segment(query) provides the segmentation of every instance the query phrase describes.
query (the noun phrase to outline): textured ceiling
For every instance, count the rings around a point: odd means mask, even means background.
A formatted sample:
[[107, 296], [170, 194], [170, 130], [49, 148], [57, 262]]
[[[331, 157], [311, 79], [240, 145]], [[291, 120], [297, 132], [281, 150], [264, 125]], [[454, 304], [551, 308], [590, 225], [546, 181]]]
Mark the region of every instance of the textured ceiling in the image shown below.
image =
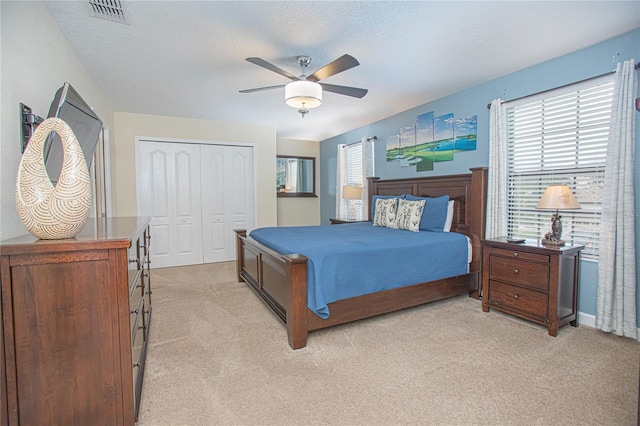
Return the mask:
[[[314, 140], [323, 140], [425, 103], [530, 66], [589, 46], [640, 27], [640, 1], [513, 1], [509, 2], [461, 1], [313, 1], [256, 1], [125, 1], [127, 25], [90, 17], [87, 1], [47, 1], [48, 9], [84, 65], [115, 111], [209, 119], [271, 125], [276, 128], [278, 137]], [[327, 83], [367, 88], [370, 92], [361, 99], [325, 92], [323, 105], [311, 111], [304, 119], [292, 108], [284, 104], [284, 88], [247, 94], [238, 90], [283, 84], [289, 79], [245, 61], [245, 57], [259, 57], [297, 75], [301, 74], [294, 57], [308, 54], [313, 60], [308, 74], [346, 53], [358, 58], [359, 66], [323, 80]]]

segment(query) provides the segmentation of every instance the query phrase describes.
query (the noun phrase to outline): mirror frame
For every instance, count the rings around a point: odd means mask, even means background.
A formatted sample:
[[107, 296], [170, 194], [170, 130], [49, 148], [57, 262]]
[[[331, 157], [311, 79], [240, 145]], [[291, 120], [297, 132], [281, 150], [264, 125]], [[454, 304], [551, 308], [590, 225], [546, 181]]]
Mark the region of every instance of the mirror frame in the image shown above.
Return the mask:
[[276, 155], [276, 164], [278, 159], [289, 159], [312, 160], [312, 177], [313, 175], [312, 184], [312, 192], [283, 192], [277, 191], [277, 197], [317, 197], [316, 192], [316, 158], [314, 157], [293, 156], [285, 155]]

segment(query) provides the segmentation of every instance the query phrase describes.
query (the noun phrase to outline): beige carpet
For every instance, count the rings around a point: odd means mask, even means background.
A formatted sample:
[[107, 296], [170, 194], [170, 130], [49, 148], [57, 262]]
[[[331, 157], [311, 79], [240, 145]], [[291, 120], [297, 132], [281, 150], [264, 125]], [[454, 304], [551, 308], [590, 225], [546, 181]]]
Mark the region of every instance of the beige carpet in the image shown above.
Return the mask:
[[393, 424], [610, 425], [636, 425], [640, 344], [586, 327], [562, 327], [557, 337], [549, 337], [545, 329], [497, 312], [483, 313], [479, 301], [463, 296], [310, 334], [307, 348], [294, 351], [288, 347], [285, 328], [246, 285], [235, 281], [235, 262], [152, 270], [153, 317], [139, 420], [139, 425], [287, 425], [389, 425]]

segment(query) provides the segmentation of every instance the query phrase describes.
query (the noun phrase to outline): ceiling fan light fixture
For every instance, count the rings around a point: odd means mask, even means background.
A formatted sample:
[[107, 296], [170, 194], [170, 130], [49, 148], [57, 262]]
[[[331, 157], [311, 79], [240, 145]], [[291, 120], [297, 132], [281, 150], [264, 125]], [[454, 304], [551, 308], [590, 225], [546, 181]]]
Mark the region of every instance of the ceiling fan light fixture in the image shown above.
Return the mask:
[[306, 110], [318, 107], [322, 104], [322, 87], [319, 83], [303, 80], [299, 80], [288, 83], [285, 87], [285, 101], [288, 106], [298, 109]]

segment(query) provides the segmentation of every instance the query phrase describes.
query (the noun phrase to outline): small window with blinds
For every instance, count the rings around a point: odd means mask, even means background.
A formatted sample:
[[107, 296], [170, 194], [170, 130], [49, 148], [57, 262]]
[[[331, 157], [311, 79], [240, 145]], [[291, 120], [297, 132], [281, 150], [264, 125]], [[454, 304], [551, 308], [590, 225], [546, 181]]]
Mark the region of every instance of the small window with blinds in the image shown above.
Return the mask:
[[585, 245], [582, 258], [597, 260], [599, 251], [599, 235], [605, 163], [613, 94], [614, 78], [612, 74], [507, 103], [508, 175], [508, 236], [535, 239], [542, 238], [551, 228], [551, 212], [534, 208], [548, 185], [565, 184], [569, 186], [582, 209], [561, 211], [563, 223], [562, 239], [569, 243]]
[[[338, 145], [337, 157], [337, 168], [336, 215], [337, 218], [346, 218], [358, 220], [364, 220], [368, 219], [368, 204], [366, 182], [367, 177], [374, 176], [375, 161], [374, 160], [374, 141], [376, 140], [375, 136], [370, 138], [364, 138], [360, 141], [346, 145], [342, 144]], [[346, 198], [344, 190], [345, 187], [361, 187], [361, 199]], [[358, 192], [350, 191], [348, 197], [357, 197]]]
[[[363, 145], [361, 142], [348, 145], [346, 147], [346, 180], [345, 185], [352, 186], [364, 186], [363, 165]], [[356, 220], [363, 220], [363, 206], [361, 200], [352, 200], [352, 207]]]

